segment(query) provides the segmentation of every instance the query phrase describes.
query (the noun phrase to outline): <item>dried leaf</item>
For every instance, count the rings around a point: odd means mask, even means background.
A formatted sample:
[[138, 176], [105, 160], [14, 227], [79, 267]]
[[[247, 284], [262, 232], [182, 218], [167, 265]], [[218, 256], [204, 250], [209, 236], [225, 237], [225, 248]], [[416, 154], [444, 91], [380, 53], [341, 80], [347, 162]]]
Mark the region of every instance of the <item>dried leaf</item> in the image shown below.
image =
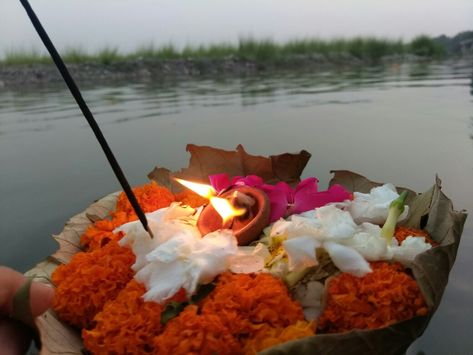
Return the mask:
[[156, 167], [152, 172], [148, 174], [148, 177], [160, 184], [169, 188], [174, 192], [180, 191], [183, 187], [179, 184], [174, 182], [173, 177], [191, 180], [203, 183], [209, 183], [208, 176], [213, 174], [226, 173], [231, 177], [235, 176], [258, 175], [268, 182], [273, 183], [280, 181], [284, 181], [290, 184], [295, 184], [300, 181], [300, 176], [311, 155], [307, 151], [303, 150], [297, 154], [286, 153], [279, 155], [267, 157], [250, 155], [244, 149], [242, 145], [238, 145], [235, 151], [228, 151], [212, 147], [189, 144], [186, 149], [191, 155], [189, 163], [189, 167], [173, 173], [164, 168]]
[[40, 353], [41, 355], [64, 354], [73, 354], [82, 355], [84, 348], [79, 331], [60, 321], [57, 316], [53, 311], [50, 310], [36, 319], [36, 325], [39, 331], [42, 346]]
[[404, 354], [409, 346], [419, 335], [419, 331], [424, 330], [424, 325], [427, 320], [426, 317], [418, 317], [410, 320], [398, 323], [394, 326], [381, 329], [365, 331], [354, 331], [342, 334], [323, 334], [292, 341], [270, 348], [260, 353], [262, 355], [317, 354], [322, 355], [326, 354], [335, 355], [357, 355], [372, 354], [395, 355]]
[[283, 181], [287, 182], [292, 185], [297, 184], [300, 180], [300, 176], [302, 173], [311, 156], [309, 152], [303, 150], [297, 154], [286, 153], [275, 156], [270, 156], [272, 167], [275, 177], [275, 181]]
[[156, 167], [146, 176], [151, 180], [155, 181], [160, 185], [166, 187], [171, 190], [173, 190], [173, 182], [171, 178], [172, 173], [169, 169]]
[[[335, 184], [338, 184], [343, 186], [352, 192], [356, 192], [369, 193], [372, 188], [380, 186], [385, 183], [374, 182], [359, 174], [346, 170], [333, 170], [330, 172], [335, 174], [331, 180], [329, 184], [331, 186]], [[398, 192], [400, 193], [406, 190], [408, 194], [405, 202], [410, 205], [410, 203], [415, 196], [417, 196], [417, 193], [407, 188], [401, 187], [397, 187]]]

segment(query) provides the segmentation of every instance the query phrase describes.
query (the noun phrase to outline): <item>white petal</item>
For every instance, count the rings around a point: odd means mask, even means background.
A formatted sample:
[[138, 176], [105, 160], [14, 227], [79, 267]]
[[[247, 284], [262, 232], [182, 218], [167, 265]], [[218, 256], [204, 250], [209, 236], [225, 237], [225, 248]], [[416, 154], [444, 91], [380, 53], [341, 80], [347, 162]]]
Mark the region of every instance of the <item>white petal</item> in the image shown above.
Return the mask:
[[236, 273], [255, 273], [260, 271], [264, 269], [265, 263], [264, 258], [258, 255], [254, 255], [238, 254], [240, 255], [232, 256], [229, 260], [229, 265], [228, 267], [231, 272]]
[[274, 258], [271, 262], [271, 264], [268, 271], [274, 276], [281, 279], [284, 279], [286, 275], [287, 275], [289, 271], [288, 268], [288, 264], [283, 258], [283, 254], [280, 254]]
[[288, 236], [289, 238], [297, 236], [306, 235], [310, 235], [318, 238], [323, 235], [323, 227], [322, 223], [316, 216], [315, 210], [313, 210], [310, 218], [307, 214], [306, 216], [300, 215], [292, 215], [290, 218], [293, 225], [291, 232]]
[[136, 272], [142, 268], [147, 264], [146, 255], [151, 251], [157, 246], [159, 245], [159, 241], [155, 238], [151, 239], [148, 233], [142, 227], [141, 223], [137, 223], [133, 222], [133, 225], [127, 226], [127, 233], [119, 242], [119, 246], [129, 246], [132, 250], [136, 257], [135, 262], [132, 266], [132, 269]]
[[333, 262], [341, 271], [350, 273], [354, 275], [360, 277], [372, 271], [368, 263], [358, 252], [351, 248], [332, 242], [325, 242], [322, 247], [327, 251], [331, 258]]
[[[393, 184], [387, 184], [371, 189], [369, 194], [354, 192], [354, 199], [349, 205], [348, 209], [357, 223], [368, 222], [376, 224], [383, 224], [387, 217], [389, 209], [390, 203], [399, 196]], [[405, 206], [405, 210], [398, 220], [403, 220], [408, 215], [408, 206]]]
[[[158, 227], [163, 220], [163, 216], [165, 215], [167, 208], [163, 208], [150, 213], [146, 213], [147, 220], [151, 229]], [[124, 224], [115, 229], [113, 232], [116, 233], [120, 231], [126, 234], [135, 234], [140, 230], [144, 232], [144, 230], [140, 221], [133, 221]]]
[[197, 241], [191, 234], [183, 233], [181, 232], [157, 247], [146, 256], [146, 261], [151, 262], [158, 261], [164, 263], [170, 263], [170, 262], [188, 257], [192, 252], [196, 245]]
[[164, 243], [164, 242], [173, 238], [177, 235], [184, 233], [191, 235], [196, 239], [200, 239], [201, 237], [199, 232], [196, 226], [185, 222], [180, 220], [172, 220], [164, 222], [159, 224], [159, 227], [151, 229], [155, 237], [160, 243]]
[[292, 223], [281, 218], [275, 222], [274, 223], [271, 228], [270, 235], [272, 237], [280, 236], [284, 236], [287, 235], [288, 228], [289, 230], [292, 224], [290, 224]]
[[323, 233], [325, 238], [330, 239], [337, 240], [346, 239], [352, 237], [355, 232], [357, 227], [352, 218], [349, 212], [343, 211], [339, 209], [334, 206], [324, 206], [316, 209], [316, 214], [322, 225]]
[[136, 279], [144, 283], [148, 291], [143, 295], [144, 301], [152, 301], [160, 303], [171, 297], [176, 293], [177, 293], [186, 280], [186, 270], [184, 264], [176, 262], [167, 264], [156, 262], [148, 265], [135, 275]]
[[267, 259], [268, 261], [271, 256], [267, 246], [261, 243], [257, 243], [252, 252], [252, 255], [257, 255], [261, 257], [266, 261]]
[[305, 268], [317, 265], [317, 263], [315, 251], [317, 247], [321, 246], [321, 244], [318, 240], [311, 236], [302, 236], [286, 240], [283, 242], [283, 246], [287, 254], [288, 258], [288, 265], [290, 271], [297, 271], [305, 269]]
[[240, 247], [239, 246], [237, 255], [229, 257], [229, 270], [235, 273], [252, 273], [261, 271], [264, 269], [266, 260], [270, 259], [271, 255], [267, 247], [263, 243], [259, 243], [254, 247], [250, 246]]
[[398, 261], [406, 265], [414, 261], [415, 257], [419, 254], [428, 250], [432, 248], [431, 244], [425, 241], [425, 237], [416, 237], [408, 236], [401, 244], [400, 246], [395, 246], [390, 248], [393, 253], [393, 260]]
[[166, 209], [164, 214], [162, 218], [164, 219], [162, 220], [169, 220], [192, 216], [196, 211], [195, 209], [189, 206], [185, 206], [179, 203], [174, 202]]
[[324, 285], [320, 282], [316, 281], [312, 281], [305, 284], [300, 284], [296, 289], [294, 295], [295, 299], [300, 302], [300, 303], [303, 308], [304, 315], [306, 320], [313, 320], [317, 318], [321, 312], [322, 308], [322, 298], [324, 291]]
[[201, 269], [199, 279], [199, 284], [203, 283], [207, 283], [211, 281], [219, 274], [227, 270], [230, 257], [236, 255], [238, 251], [237, 241], [234, 235], [228, 230], [224, 230], [220, 231], [214, 232], [208, 234], [203, 238], [199, 239], [198, 243], [196, 244], [195, 248], [189, 256], [190, 264], [194, 267], [199, 266]]
[[318, 307], [306, 307], [308, 308], [303, 308], [303, 310], [304, 318], [308, 321], [315, 320], [318, 318], [321, 313], [322, 309]]
[[195, 292], [199, 284], [205, 284], [211, 282], [215, 276], [213, 275], [209, 275], [207, 268], [208, 268], [208, 264], [206, 260], [200, 257], [195, 257], [190, 260], [187, 268], [187, 272], [185, 280], [181, 286], [186, 289], [187, 296], [191, 296]]
[[363, 223], [356, 234], [351, 239], [344, 240], [342, 244], [351, 248], [352, 248], [358, 252], [368, 261], [374, 261], [390, 259], [391, 255], [388, 253], [387, 240], [380, 235], [381, 229], [379, 226], [367, 223]]

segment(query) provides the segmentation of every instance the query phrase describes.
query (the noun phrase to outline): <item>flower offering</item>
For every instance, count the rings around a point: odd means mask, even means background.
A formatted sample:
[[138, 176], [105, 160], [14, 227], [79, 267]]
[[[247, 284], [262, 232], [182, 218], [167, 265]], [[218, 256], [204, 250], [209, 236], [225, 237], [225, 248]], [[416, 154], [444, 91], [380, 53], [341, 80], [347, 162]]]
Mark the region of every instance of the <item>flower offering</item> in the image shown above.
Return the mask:
[[191, 159], [189, 167], [176, 173], [159, 167], [149, 175], [151, 182], [135, 188], [134, 192], [146, 215], [152, 236], [143, 229], [124, 194], [110, 195], [73, 219], [59, 238], [62, 248], [40, 267], [49, 274], [56, 288], [53, 312], [38, 320], [44, 353], [84, 350], [93, 354], [250, 354], [328, 353], [336, 354], [373, 352], [391, 354], [402, 353], [423, 330], [439, 303], [456, 253], [465, 215], [454, 211], [449, 200], [441, 193], [439, 180], [428, 192], [419, 195], [391, 184], [376, 184], [359, 175], [345, 171], [337, 171], [328, 188], [321, 191], [316, 177], [298, 179], [311, 154], [284, 154], [265, 158], [248, 154], [240, 145], [235, 152], [190, 145]]

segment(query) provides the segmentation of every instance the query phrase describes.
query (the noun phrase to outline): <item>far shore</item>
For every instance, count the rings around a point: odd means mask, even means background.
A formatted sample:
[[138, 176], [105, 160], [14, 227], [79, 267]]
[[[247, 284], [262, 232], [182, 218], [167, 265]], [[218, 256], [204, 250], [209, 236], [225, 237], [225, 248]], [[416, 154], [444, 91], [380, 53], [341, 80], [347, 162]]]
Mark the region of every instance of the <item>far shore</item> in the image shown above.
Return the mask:
[[[222, 59], [177, 59], [173, 60], [141, 59], [128, 60], [110, 64], [94, 63], [79, 63], [67, 65], [73, 77], [78, 83], [91, 84], [109, 83], [126, 81], [135, 82], [171, 80], [183, 80], [197, 78], [209, 78], [254, 76], [262, 74], [272, 74], [284, 71], [289, 72], [299, 72], [333, 70], [355, 70], [366, 67], [396, 66], [405, 63], [425, 63], [438, 62], [438, 60], [413, 56], [395, 56], [385, 57], [375, 63], [362, 60], [346, 55], [327, 57], [301, 56], [288, 59], [284, 62], [270, 63], [230, 58]], [[62, 79], [54, 64], [38, 64], [36, 65], [22, 65], [0, 66], [0, 88], [16, 87], [26, 85], [44, 85], [61, 83]], [[448, 60], [456, 60], [460, 58], [449, 58]]]
[[[408, 43], [397, 40], [370, 38], [343, 39], [326, 41], [317, 39], [297, 40], [281, 44], [266, 40], [241, 40], [238, 45], [229, 45], [225, 44], [184, 48], [179, 50], [170, 45], [158, 48], [151, 45], [140, 48], [132, 53], [122, 54], [115, 48], [105, 48], [93, 54], [77, 49], [66, 50], [61, 54], [77, 82], [107, 82], [121, 80], [159, 80], [167, 78], [190, 78], [204, 76], [239, 76], [254, 75], [264, 72], [287, 70], [322, 70], [337, 67], [348, 67], [399, 64], [405, 62], [426, 62], [453, 57], [442, 46], [427, 36], [420, 36]], [[0, 87], [8, 87], [29, 84], [45, 84], [58, 82], [62, 80], [48, 56], [37, 52], [12, 51], [6, 54], [5, 58], [0, 61]]]

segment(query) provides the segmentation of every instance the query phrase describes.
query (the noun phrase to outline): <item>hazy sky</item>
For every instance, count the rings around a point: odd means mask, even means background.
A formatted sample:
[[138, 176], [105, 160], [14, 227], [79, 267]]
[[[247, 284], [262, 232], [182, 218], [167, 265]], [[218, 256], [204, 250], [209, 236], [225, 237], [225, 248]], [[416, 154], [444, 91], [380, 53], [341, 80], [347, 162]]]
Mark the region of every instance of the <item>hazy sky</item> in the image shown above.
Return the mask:
[[[93, 49], [107, 45], [117, 46], [123, 51], [129, 51], [142, 44], [153, 42], [158, 45], [171, 42], [179, 46], [224, 41], [236, 42], [239, 37], [272, 38], [278, 41], [283, 41], [297, 37], [317, 37], [328, 38], [340, 36], [371, 35], [410, 39], [415, 35], [423, 33], [433, 35], [445, 34], [453, 35], [462, 30], [473, 29], [473, 0], [452, 0], [446, 1], [428, 0], [290, 0], [133, 0], [29, 0], [55, 43], [60, 48], [71, 46]], [[18, 0], [0, 0], [0, 54], [9, 49], [42, 48], [37, 37]]]

